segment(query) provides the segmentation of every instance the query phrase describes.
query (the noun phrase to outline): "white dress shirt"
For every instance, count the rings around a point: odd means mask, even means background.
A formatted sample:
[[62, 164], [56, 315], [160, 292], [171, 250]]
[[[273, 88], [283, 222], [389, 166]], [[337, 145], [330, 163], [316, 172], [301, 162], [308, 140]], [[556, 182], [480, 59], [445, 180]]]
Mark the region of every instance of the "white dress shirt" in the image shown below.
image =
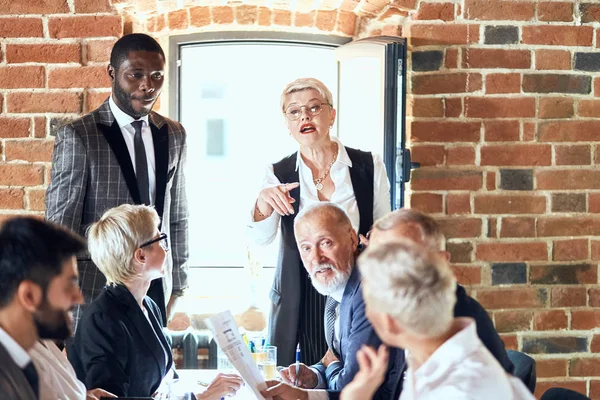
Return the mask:
[[[136, 174], [135, 151], [134, 142], [135, 128], [130, 124], [136, 120], [120, 109], [114, 101], [112, 95], [109, 97], [109, 106], [121, 131], [127, 147], [130, 156], [134, 171]], [[155, 204], [156, 181], [155, 165], [154, 146], [152, 134], [149, 124], [148, 115], [138, 119], [143, 121], [142, 128], [142, 138], [144, 145], [146, 154], [148, 169], [149, 191], [149, 198], [152, 204]]]
[[475, 320], [466, 318], [455, 318], [454, 326], [462, 329], [443, 344], [420, 366], [415, 358], [410, 356], [410, 352], [406, 350], [406, 358], [408, 366], [400, 400], [437, 400], [441, 399], [450, 400], [535, 400], [535, 398], [520, 380], [506, 373], [498, 362], [483, 344], [477, 335]]
[[84, 384], [77, 379], [75, 371], [64, 354], [58, 348], [52, 341], [45, 340], [43, 341], [37, 341], [29, 353], [38, 372], [40, 379], [40, 400], [85, 400], [86, 396], [86, 388]]
[[[350, 175], [350, 168], [352, 163], [344, 146], [335, 136], [330, 138], [338, 144], [338, 153], [337, 158], [330, 170], [330, 176], [336, 187], [330, 201], [342, 207], [348, 215], [355, 230], [358, 231], [360, 220], [359, 212]], [[374, 193], [373, 216], [374, 221], [391, 211], [389, 192], [390, 186], [382, 159], [379, 155], [373, 153], [374, 171]], [[255, 204], [253, 203], [248, 224], [248, 234], [258, 245], [266, 245], [271, 243], [277, 235], [280, 217], [278, 213], [274, 211], [267, 219], [257, 222], [253, 218]], [[299, 210], [314, 203], [319, 202], [318, 192], [314, 183], [312, 173], [298, 151], [296, 167], [299, 173], [300, 193], [300, 199]], [[266, 169], [266, 173], [260, 190], [269, 187], [280, 185], [281, 183], [274, 174], [273, 167], [271, 163]]]
[[22, 369], [31, 361], [31, 358], [27, 352], [4, 330], [0, 327], [0, 343], [6, 350], [17, 366]]

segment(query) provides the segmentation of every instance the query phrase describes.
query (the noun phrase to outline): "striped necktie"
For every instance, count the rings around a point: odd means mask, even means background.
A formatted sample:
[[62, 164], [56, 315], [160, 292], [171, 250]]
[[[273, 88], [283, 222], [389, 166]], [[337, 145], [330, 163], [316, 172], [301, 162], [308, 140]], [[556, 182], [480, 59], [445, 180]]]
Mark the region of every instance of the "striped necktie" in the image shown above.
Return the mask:
[[326, 301], [325, 308], [325, 325], [326, 339], [328, 346], [332, 351], [337, 358], [339, 358], [339, 353], [337, 347], [337, 342], [335, 339], [335, 322], [337, 318], [339, 302], [329, 296]]

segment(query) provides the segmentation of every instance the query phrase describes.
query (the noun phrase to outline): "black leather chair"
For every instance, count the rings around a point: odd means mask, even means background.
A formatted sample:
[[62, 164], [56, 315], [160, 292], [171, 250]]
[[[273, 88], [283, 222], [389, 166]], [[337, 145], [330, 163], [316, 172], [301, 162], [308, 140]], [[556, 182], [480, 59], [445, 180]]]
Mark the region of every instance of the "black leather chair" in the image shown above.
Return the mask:
[[536, 364], [534, 359], [527, 355], [527, 354], [512, 350], [508, 350], [507, 353], [509, 358], [515, 367], [514, 374], [517, 378], [521, 379], [529, 390], [534, 394], [536, 383]]
[[541, 396], [540, 400], [591, 400], [591, 399], [582, 394], [568, 389], [560, 388], [550, 388]]

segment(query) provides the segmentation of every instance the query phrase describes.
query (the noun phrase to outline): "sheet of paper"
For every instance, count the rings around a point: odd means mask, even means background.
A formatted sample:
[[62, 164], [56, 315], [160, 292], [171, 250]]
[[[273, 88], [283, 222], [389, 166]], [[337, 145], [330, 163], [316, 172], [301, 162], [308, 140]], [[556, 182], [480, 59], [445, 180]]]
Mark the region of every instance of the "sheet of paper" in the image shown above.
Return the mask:
[[204, 320], [212, 333], [217, 344], [248, 385], [259, 400], [265, 400], [263, 396], [260, 394], [260, 390], [265, 390], [267, 387], [265, 382], [253, 359], [249, 350], [239, 333], [238, 327], [231, 312], [227, 310]]

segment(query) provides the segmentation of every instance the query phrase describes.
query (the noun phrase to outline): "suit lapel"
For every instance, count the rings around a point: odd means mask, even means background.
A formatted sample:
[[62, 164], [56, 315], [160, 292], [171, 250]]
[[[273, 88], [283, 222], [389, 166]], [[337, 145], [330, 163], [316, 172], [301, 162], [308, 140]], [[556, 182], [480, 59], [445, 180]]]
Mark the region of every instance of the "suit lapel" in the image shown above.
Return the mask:
[[101, 123], [97, 125], [102, 133], [112, 150], [117, 160], [132, 198], [135, 204], [141, 204], [140, 196], [136, 178], [129, 152], [118, 123], [113, 119], [113, 123], [109, 126]]
[[340, 341], [339, 345], [341, 361], [343, 362], [343, 340], [349, 335], [349, 331], [351, 327], [351, 317], [350, 313], [353, 301], [352, 299], [361, 281], [361, 276], [356, 265], [355, 265], [344, 290], [344, 292], [340, 306]]
[[150, 125], [153, 137], [156, 174], [155, 208], [161, 220], [163, 215], [166, 191], [169, 155], [168, 130], [168, 124], [163, 124], [159, 129], [155, 124], [151, 122]]
[[3, 345], [0, 342], [0, 364], [4, 373], [0, 373], [0, 379], [6, 379], [6, 382], [0, 382], [0, 389], [6, 389], [9, 385], [14, 391], [13, 393], [1, 391], [4, 395], [14, 395], [23, 400], [32, 399], [36, 399], [35, 394], [23, 372], [16, 364]]

